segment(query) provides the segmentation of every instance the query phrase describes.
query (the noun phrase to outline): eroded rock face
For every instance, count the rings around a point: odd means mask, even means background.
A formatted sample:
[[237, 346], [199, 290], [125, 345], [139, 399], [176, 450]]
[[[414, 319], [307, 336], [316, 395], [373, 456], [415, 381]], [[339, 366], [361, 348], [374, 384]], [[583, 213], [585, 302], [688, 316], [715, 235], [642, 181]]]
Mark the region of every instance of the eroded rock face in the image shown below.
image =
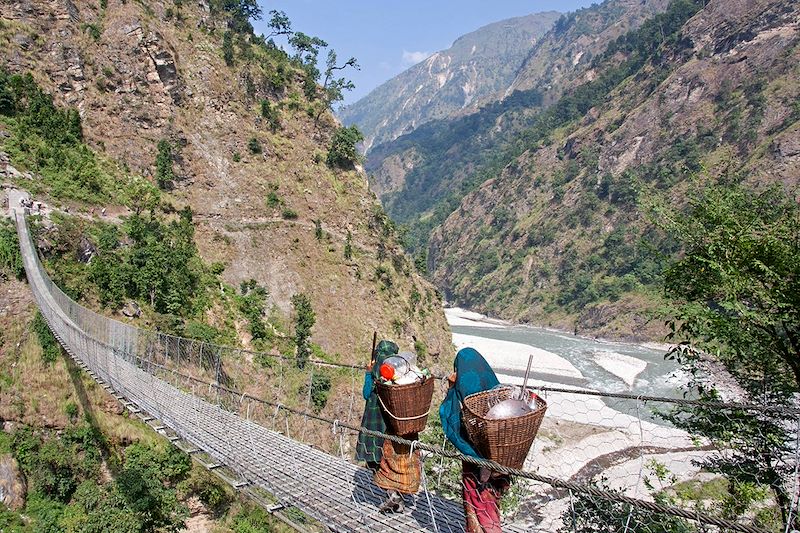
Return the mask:
[[[428, 353], [452, 354], [451, 338], [433, 285], [402, 266], [396, 271], [392, 293], [381, 291], [372, 279], [381, 236], [372, 224], [377, 206], [362, 174], [331, 171], [323, 161], [336, 122], [327, 114], [318, 120], [280, 105], [291, 91], [302, 95], [303, 74], [289, 66], [275, 78], [264, 61], [238, 57], [233, 66], [226, 65], [221, 52], [223, 20], [210, 12], [207, 2], [185, 2], [178, 6], [170, 0], [111, 2], [104, 10], [96, 0], [11, 0], [2, 7], [7, 33], [19, 39], [0, 49], [0, 55], [11, 72], [32, 72], [38, 84], [54, 96], [56, 104], [76, 107], [81, 113], [84, 138], [96, 151], [136, 175], [153, 178], [158, 141], [167, 139], [173, 147], [175, 186], [169, 201], [190, 206], [195, 213], [195, 240], [205, 261], [225, 263], [224, 280], [235, 285], [252, 278], [270, 290], [270, 304], [290, 314], [290, 297], [299, 291], [310, 295], [317, 317], [313, 341], [348, 361], [362, 358], [359, 351], [369, 344], [373, 330], [388, 336], [397, 330], [397, 340], [411, 347], [415, 336], [428, 346]], [[298, 214], [297, 221], [287, 221], [264, 203], [265, 191], [274, 187], [284, 203]], [[260, 115], [258, 103], [267, 98], [280, 112], [280, 128], [274, 132]], [[342, 250], [347, 233], [364, 253], [357, 269], [344, 260]], [[427, 309], [417, 313], [407, 311], [411, 294], [422, 294]], [[44, 230], [36, 243], [45, 256], [57, 241]], [[321, 220], [330, 240], [323, 245], [313, 238], [314, 220]], [[263, 149], [257, 156], [248, 152], [248, 139], [259, 138]], [[403, 254], [395, 242], [391, 254]], [[180, 9], [180, 17], [167, 15]], [[66, 253], [75, 253], [74, 243]]]
[[25, 503], [26, 487], [25, 482], [16, 460], [9, 454], [0, 455], [0, 502], [13, 511], [19, 511], [24, 507]]
[[137, 303], [133, 301], [128, 301], [122, 309], [122, 314], [127, 317], [132, 318], [138, 318], [142, 313], [141, 309]]
[[76, 257], [79, 262], [85, 263], [89, 263], [94, 256], [95, 256], [97, 252], [96, 248], [92, 242], [85, 236], [81, 236], [78, 242], [76, 250]]
[[158, 32], [151, 32], [139, 42], [146, 52], [151, 61], [152, 69], [148, 75], [148, 80], [154, 83], [159, 83], [163, 86], [163, 90], [171, 97], [172, 103], [176, 105], [180, 104], [181, 98], [181, 91], [180, 80], [175, 60], [175, 55], [174, 51], [170, 50], [168, 45], [163, 38]]

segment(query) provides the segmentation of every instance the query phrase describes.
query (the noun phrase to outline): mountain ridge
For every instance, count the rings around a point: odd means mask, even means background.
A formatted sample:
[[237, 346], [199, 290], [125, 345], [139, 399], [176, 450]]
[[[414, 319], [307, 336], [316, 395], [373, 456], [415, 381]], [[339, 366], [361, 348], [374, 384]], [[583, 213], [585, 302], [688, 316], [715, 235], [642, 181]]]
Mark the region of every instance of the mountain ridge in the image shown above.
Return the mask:
[[367, 153], [372, 146], [393, 138], [430, 120], [459, 113], [493, 99], [504, 91], [535, 42], [555, 21], [561, 13], [550, 11], [512, 18], [488, 24], [455, 40], [450, 48], [433, 53], [428, 58], [381, 85], [357, 102], [338, 111], [337, 114], [345, 125], [356, 124], [365, 135], [364, 147]]

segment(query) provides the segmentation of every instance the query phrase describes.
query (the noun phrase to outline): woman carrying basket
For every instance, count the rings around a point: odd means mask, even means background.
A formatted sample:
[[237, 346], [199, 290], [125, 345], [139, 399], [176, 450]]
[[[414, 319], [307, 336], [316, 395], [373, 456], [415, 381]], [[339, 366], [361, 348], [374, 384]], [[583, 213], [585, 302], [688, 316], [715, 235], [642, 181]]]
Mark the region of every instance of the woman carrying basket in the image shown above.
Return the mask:
[[[457, 353], [454, 364], [454, 373], [448, 379], [450, 388], [440, 408], [440, 416], [446, 437], [463, 454], [480, 458], [480, 454], [475, 449], [462, 425], [461, 405], [466, 397], [498, 386], [499, 382], [494, 372], [479, 352], [471, 348], [464, 348]], [[462, 470], [463, 496], [467, 533], [501, 533], [501, 522], [499, 506], [500, 500], [510, 485], [511, 477], [462, 461]]]
[[[374, 482], [387, 491], [387, 499], [380, 507], [380, 512], [401, 512], [405, 509], [402, 494], [414, 494], [418, 491], [421, 480], [421, 463], [418, 449], [411, 454], [410, 446], [362, 434], [358, 438], [357, 459], [366, 461], [368, 466], [375, 471]], [[384, 340], [379, 343], [376, 349], [374, 359], [365, 377], [363, 393], [366, 400], [365, 412], [362, 419], [362, 426], [378, 431], [390, 433], [383, 416], [375, 387], [380, 378], [380, 368], [386, 359], [398, 353], [398, 347], [394, 342]], [[418, 433], [398, 435], [410, 441], [418, 440]]]
[[[380, 340], [372, 356], [372, 361], [366, 371], [363, 389], [363, 396], [366, 402], [364, 412], [362, 417], [361, 426], [377, 432], [386, 433], [386, 425], [383, 418], [374, 384], [380, 379], [379, 370], [385, 359], [397, 354], [399, 350], [397, 344], [388, 340]], [[384, 438], [359, 433], [356, 451], [356, 460], [366, 462], [368, 468], [374, 470], [378, 469], [382, 456], [382, 450], [384, 442]]]

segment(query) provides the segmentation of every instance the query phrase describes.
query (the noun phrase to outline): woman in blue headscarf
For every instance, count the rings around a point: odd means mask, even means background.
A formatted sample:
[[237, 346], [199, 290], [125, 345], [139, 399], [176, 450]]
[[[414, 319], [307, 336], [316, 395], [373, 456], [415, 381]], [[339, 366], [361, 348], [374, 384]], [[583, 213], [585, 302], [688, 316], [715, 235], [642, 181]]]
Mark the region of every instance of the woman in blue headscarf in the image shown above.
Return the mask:
[[[465, 397], [499, 386], [499, 382], [494, 372], [479, 352], [472, 348], [464, 348], [457, 353], [454, 364], [454, 373], [448, 378], [450, 388], [440, 408], [440, 415], [445, 435], [456, 448], [465, 455], [480, 457], [462, 424], [461, 408]], [[463, 494], [467, 533], [502, 533], [499, 506], [500, 499], [510, 484], [510, 476], [499, 474], [466, 462], [462, 462]]]

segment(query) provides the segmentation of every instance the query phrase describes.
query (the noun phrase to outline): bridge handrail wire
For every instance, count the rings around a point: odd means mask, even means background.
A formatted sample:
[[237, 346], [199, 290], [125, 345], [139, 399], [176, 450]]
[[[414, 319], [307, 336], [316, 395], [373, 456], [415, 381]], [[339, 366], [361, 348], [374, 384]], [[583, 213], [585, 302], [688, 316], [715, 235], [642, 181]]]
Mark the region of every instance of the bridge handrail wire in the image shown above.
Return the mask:
[[695, 511], [691, 511], [678, 506], [666, 505], [630, 497], [596, 488], [590, 485], [577, 483], [524, 470], [510, 468], [490, 460], [479, 458], [423, 442], [409, 440], [402, 437], [350, 424], [314, 413], [273, 402], [211, 382], [207, 382], [160, 365], [161, 370], [195, 382], [201, 385], [213, 387], [231, 395], [243, 397], [255, 402], [281, 410], [329, 424], [334, 428], [348, 429], [352, 434], [362, 433], [413, 447], [445, 458], [463, 461], [498, 472], [547, 484], [554, 487], [601, 498], [610, 501], [625, 503], [651, 511], [694, 520], [701, 523], [723, 527], [730, 531], [739, 531], [753, 533], [768, 533], [764, 529], [734, 522]]
[[[800, 408], [791, 406], [717, 401], [713, 402], [683, 398], [600, 391], [590, 389], [552, 386], [533, 382], [529, 386], [540, 391], [638, 401], [646, 403], [665, 403], [686, 406], [697, 406], [712, 409], [723, 409], [769, 413], [777, 415], [800, 415]], [[242, 354], [247, 354], [253, 358], [264, 357], [295, 363], [295, 358], [275, 353], [234, 347], [178, 336], [163, 332], [152, 332], [95, 312], [78, 304], [53, 283], [40, 261], [36, 260], [37, 266], [48, 284], [51, 291], [55, 290], [60, 297], [96, 319], [113, 323], [122, 328], [128, 328], [151, 335], [155, 334], [171, 343], [187, 342], [197, 345], [200, 350], [207, 350], [214, 355], [214, 366], [218, 368], [221, 358], [218, 354], [225, 351], [236, 351]], [[309, 358], [308, 363], [321, 367], [329, 367], [347, 369], [364, 373], [365, 366]], [[447, 375], [433, 375], [435, 379], [442, 381], [447, 379]], [[67, 315], [73, 316], [72, 312]]]
[[[653, 512], [666, 514], [724, 528], [728, 531], [739, 531], [747, 533], [767, 533], [767, 530], [675, 506], [630, 497], [591, 486], [553, 477], [540, 475], [535, 472], [509, 468], [489, 460], [474, 457], [433, 445], [407, 439], [343, 422], [267, 400], [227, 387], [220, 382], [220, 356], [215, 354], [216, 380], [212, 382], [182, 373], [153, 361], [153, 350], [147, 359], [140, 357], [135, 347], [141, 338], [163, 340], [167, 352], [170, 342], [181, 340], [213, 349], [226, 349], [230, 348], [141, 329], [101, 315], [82, 306], [67, 296], [52, 280], [39, 260], [33, 240], [24, 217], [16, 216], [20, 239], [27, 237], [34, 254], [33, 262], [53, 301], [72, 320], [63, 324], [77, 335], [86, 337], [94, 343], [95, 354], [89, 353], [88, 357], [97, 357], [97, 347], [106, 348], [106, 353], [115, 354], [111, 363], [115, 365], [118, 357], [138, 367], [155, 378], [154, 369], [162, 370], [189, 381], [281, 410], [346, 429], [355, 434], [362, 433], [415, 447], [430, 453], [484, 467], [494, 471], [547, 484], [557, 488], [630, 505]], [[48, 309], [48, 302], [38, 291], [38, 287], [33, 287], [34, 295], [49, 325], [60, 338], [53, 324], [52, 310]], [[666, 401], [677, 403], [676, 399], [598, 393], [594, 391], [577, 391], [578, 394], [627, 397], [638, 400]], [[763, 407], [743, 404], [721, 404], [727, 407], [743, 409]], [[362, 369], [354, 365], [333, 364], [314, 360], [315, 364]], [[546, 390], [576, 394], [576, 390], [550, 387]], [[235, 466], [238, 460], [225, 452], [225, 460]], [[106, 369], [108, 381], [113, 384], [116, 380], [114, 374]], [[125, 391], [125, 386], [117, 383], [117, 387]], [[683, 400], [704, 405], [709, 403]], [[80, 320], [86, 316], [96, 320]]]

